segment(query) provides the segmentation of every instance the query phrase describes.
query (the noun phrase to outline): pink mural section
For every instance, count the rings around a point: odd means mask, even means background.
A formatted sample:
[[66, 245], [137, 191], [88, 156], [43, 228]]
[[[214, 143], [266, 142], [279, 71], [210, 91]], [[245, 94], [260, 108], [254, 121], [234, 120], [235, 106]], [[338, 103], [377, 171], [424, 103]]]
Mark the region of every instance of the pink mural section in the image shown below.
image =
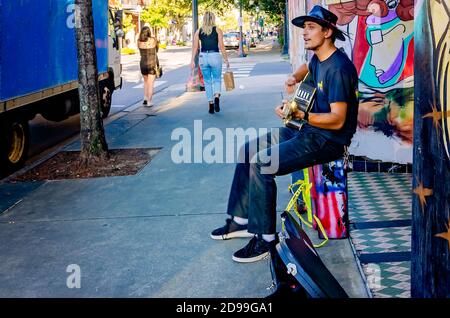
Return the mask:
[[[349, 35], [345, 41], [337, 41], [336, 45], [345, 51], [355, 64], [359, 75], [359, 96], [360, 100], [357, 132], [354, 137], [350, 150], [351, 154], [389, 162], [412, 163], [412, 155], [414, 88], [414, 0], [360, 0], [356, 1], [340, 0], [316, 1], [289, 0], [289, 6], [290, 20], [296, 16], [305, 14], [316, 4], [321, 4], [337, 15], [339, 28]], [[294, 67], [309, 59], [306, 52], [293, 52], [302, 45], [295, 43], [291, 49], [291, 56]], [[291, 31], [291, 42], [302, 42], [301, 34], [295, 34]], [[291, 30], [296, 28], [291, 25]]]

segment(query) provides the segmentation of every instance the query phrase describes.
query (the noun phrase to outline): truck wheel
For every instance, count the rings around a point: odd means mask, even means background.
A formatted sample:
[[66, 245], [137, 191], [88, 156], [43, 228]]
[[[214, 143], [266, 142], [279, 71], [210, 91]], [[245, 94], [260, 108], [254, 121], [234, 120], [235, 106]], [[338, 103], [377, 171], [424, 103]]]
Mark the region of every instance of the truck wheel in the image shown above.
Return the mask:
[[27, 157], [29, 145], [29, 128], [28, 121], [21, 119], [6, 119], [1, 122], [0, 151], [0, 166], [1, 168], [0, 175], [5, 175], [13, 172], [22, 167]]
[[101, 106], [101, 114], [103, 119], [107, 118], [111, 109], [112, 97], [112, 92], [110, 88], [106, 85], [100, 85], [100, 94], [101, 102], [100, 100]]

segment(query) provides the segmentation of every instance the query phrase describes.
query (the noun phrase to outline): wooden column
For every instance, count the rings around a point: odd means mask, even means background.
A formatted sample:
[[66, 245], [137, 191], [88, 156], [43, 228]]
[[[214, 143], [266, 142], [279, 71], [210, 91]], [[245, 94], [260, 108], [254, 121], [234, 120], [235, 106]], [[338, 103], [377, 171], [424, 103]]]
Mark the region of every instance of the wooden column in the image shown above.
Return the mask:
[[418, 13], [415, 18], [415, 87], [413, 184], [412, 237], [411, 284], [411, 297], [437, 297], [446, 298], [450, 297], [450, 236], [449, 231], [450, 221], [450, 161], [448, 153], [448, 112], [450, 93], [450, 75], [449, 54], [450, 35], [449, 31], [450, 11], [444, 1], [418, 1], [417, 5], [422, 6], [416, 9]]

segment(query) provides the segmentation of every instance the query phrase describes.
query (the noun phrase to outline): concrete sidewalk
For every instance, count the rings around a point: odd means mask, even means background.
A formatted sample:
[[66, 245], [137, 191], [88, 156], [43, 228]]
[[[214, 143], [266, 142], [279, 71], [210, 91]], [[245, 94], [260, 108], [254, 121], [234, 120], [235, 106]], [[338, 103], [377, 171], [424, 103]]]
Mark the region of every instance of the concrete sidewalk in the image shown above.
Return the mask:
[[[232, 253], [247, 244], [246, 238], [216, 242], [209, 237], [211, 230], [224, 224], [227, 201], [235, 164], [215, 163], [174, 164], [171, 154], [172, 147], [180, 141], [170, 139], [175, 129], [186, 128], [190, 133], [194, 145], [194, 125], [202, 124], [202, 132], [209, 128], [217, 128], [225, 135], [225, 128], [274, 127], [281, 125], [273, 110], [280, 101], [285, 77], [291, 70], [290, 65], [281, 58], [277, 50], [259, 52], [253, 49], [248, 57], [232, 59], [231, 64], [235, 66], [242, 65], [252, 70], [245, 76], [236, 78], [236, 90], [224, 92], [221, 101], [222, 112], [209, 115], [205, 93], [186, 93], [167, 104], [162, 104], [151, 110], [139, 107], [106, 126], [109, 148], [162, 148], [156, 156], [141, 172], [134, 176], [76, 180], [50, 181], [34, 184], [16, 184], [0, 183], [0, 193], [17, 193], [14, 201], [2, 196], [3, 209], [9, 207], [0, 217], [0, 297], [232, 297], [266, 297], [269, 293], [266, 288], [272, 283], [267, 260], [251, 264], [239, 264], [232, 261]], [[319, 251], [324, 262], [351, 297], [368, 297], [348, 240], [332, 241]], [[282, 212], [289, 199], [288, 187], [290, 176], [277, 178], [279, 195], [277, 211]], [[70, 274], [66, 270], [70, 264], [77, 264], [81, 270], [81, 288], [69, 289], [65, 283]], [[77, 149], [76, 141], [65, 149]], [[211, 142], [204, 141], [203, 147]]]

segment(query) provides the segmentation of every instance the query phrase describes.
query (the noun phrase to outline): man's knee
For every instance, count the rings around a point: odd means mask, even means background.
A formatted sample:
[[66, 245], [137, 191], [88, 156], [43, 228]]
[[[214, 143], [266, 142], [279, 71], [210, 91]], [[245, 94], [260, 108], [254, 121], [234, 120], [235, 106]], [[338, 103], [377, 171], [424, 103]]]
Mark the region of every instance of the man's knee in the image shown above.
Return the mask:
[[264, 150], [257, 153], [252, 157], [251, 156], [250, 163], [251, 169], [255, 172], [266, 175], [274, 175], [277, 173], [278, 169], [278, 165], [275, 159], [271, 158], [270, 154], [271, 153], [266, 150]]
[[251, 158], [256, 154], [257, 150], [257, 141], [255, 140], [252, 140], [245, 142], [245, 144], [240, 147], [238, 153], [238, 162], [241, 163], [247, 163], [251, 162]]

